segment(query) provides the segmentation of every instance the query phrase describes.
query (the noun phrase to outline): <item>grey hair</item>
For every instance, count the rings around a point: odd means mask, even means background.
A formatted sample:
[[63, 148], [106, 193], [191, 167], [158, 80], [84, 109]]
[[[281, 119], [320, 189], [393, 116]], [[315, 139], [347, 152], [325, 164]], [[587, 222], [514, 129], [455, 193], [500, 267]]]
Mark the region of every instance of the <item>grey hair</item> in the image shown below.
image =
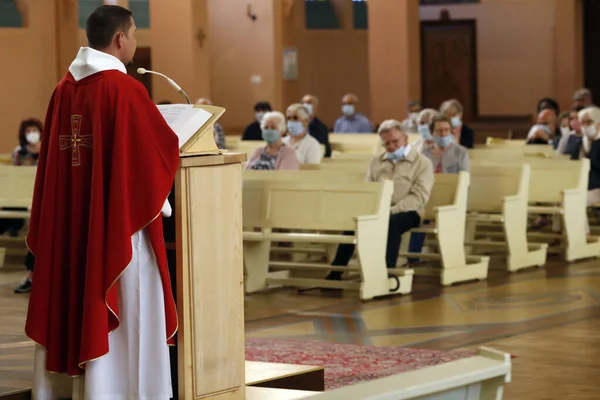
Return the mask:
[[388, 132], [392, 130], [397, 130], [401, 132], [402, 134], [406, 135], [402, 126], [401, 122], [398, 121], [393, 119], [389, 119], [382, 122], [379, 127], [377, 133], [380, 135], [384, 133]]
[[311, 97], [312, 101], [312, 103], [314, 106], [318, 106], [319, 102], [319, 99], [314, 95], [311, 94], [307, 94], [303, 97]]
[[272, 119], [276, 119], [277, 121], [277, 126], [280, 133], [282, 133], [286, 131], [286, 118], [284, 114], [278, 111], [272, 111], [265, 113], [265, 114], [261, 120], [260, 125], [263, 130], [265, 129], [267, 121], [271, 120]]
[[418, 124], [424, 117], [426, 121], [427, 126], [428, 125], [429, 125], [432, 119], [436, 116], [440, 114], [437, 110], [430, 108], [426, 108], [428, 109], [423, 109], [419, 114], [417, 120]]
[[587, 107], [578, 112], [578, 119], [581, 120], [587, 113], [594, 122], [594, 124], [600, 123], [600, 108], [593, 106], [589, 107]]
[[297, 114], [299, 118], [305, 121], [309, 120], [310, 116], [306, 108], [303, 104], [297, 103], [291, 105], [287, 108], [286, 113]]
[[590, 89], [586, 88], [581, 88], [575, 92], [574, 99], [575, 100], [581, 100], [584, 98], [589, 97], [590, 99], [592, 98], [592, 94]]
[[459, 114], [462, 114], [464, 109], [462, 105], [458, 100], [454, 99], [449, 99], [451, 100], [444, 101], [440, 107], [440, 111], [443, 113], [444, 112], [448, 109], [452, 107], [456, 109]]
[[422, 106], [420, 101], [415, 99], [408, 101], [407, 109], [410, 110], [411, 108], [416, 106], [420, 107]]

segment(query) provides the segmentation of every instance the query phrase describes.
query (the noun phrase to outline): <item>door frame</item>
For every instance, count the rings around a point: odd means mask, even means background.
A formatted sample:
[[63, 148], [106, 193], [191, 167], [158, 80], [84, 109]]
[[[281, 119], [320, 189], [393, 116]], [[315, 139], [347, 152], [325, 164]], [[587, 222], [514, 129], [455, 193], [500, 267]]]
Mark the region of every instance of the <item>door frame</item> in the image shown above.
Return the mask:
[[[421, 76], [425, 78], [425, 42], [423, 39], [428, 28], [443, 27], [466, 27], [471, 30], [473, 39], [471, 49], [473, 56], [471, 67], [474, 73], [471, 77], [471, 81], [473, 104], [472, 114], [474, 120], [479, 117], [478, 96], [478, 74], [477, 63], [478, 59], [477, 48], [477, 21], [474, 19], [453, 19], [451, 20], [423, 20], [420, 24], [420, 32], [421, 38], [420, 42], [421, 64]], [[422, 102], [426, 105], [425, 79], [421, 78], [421, 84]]]

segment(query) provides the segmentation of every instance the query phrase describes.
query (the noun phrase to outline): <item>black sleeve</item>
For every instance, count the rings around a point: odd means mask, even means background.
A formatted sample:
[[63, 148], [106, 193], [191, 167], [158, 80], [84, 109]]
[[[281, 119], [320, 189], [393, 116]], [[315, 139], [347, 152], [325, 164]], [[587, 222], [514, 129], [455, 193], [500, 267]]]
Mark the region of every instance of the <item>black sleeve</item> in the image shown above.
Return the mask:
[[463, 125], [461, 133], [460, 142], [461, 145], [469, 149], [474, 149], [475, 135], [474, 131], [470, 127]]

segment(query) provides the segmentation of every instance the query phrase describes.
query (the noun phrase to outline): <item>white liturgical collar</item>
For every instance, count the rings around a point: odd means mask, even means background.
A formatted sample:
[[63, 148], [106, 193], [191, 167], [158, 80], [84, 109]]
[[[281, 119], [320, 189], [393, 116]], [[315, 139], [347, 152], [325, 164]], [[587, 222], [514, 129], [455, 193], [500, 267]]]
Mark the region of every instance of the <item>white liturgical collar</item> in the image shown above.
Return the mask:
[[125, 65], [117, 58], [109, 54], [87, 47], [81, 47], [77, 56], [70, 66], [69, 71], [77, 82], [78, 81], [102, 71], [113, 70], [117, 70], [126, 74], [127, 72]]

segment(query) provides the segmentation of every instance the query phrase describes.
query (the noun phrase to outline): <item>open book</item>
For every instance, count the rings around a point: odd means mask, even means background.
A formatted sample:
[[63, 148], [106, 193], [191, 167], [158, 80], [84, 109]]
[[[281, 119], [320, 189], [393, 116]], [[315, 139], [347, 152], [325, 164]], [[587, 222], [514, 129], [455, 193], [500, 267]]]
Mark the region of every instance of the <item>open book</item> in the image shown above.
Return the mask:
[[179, 148], [182, 153], [218, 153], [219, 151], [214, 140], [214, 124], [225, 111], [223, 108], [211, 106], [205, 106], [182, 104], [157, 105], [167, 123], [177, 135], [179, 139]]

